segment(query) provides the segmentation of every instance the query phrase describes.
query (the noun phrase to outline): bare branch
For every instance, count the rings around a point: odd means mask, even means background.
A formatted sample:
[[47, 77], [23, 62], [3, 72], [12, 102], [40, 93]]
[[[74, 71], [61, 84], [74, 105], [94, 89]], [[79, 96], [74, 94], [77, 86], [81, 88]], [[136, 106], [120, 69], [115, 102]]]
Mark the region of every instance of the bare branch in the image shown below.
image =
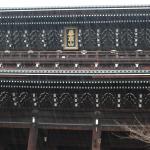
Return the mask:
[[122, 136], [117, 136], [121, 138], [126, 138], [135, 139], [141, 141], [145, 143], [150, 144], [150, 125], [146, 125], [142, 124], [142, 122], [135, 116], [134, 116], [136, 123], [136, 125], [129, 125], [124, 123], [120, 123], [116, 121], [115, 120], [116, 124], [117, 124], [124, 130], [130, 133], [128, 135], [127, 137], [124, 136], [120, 137]]

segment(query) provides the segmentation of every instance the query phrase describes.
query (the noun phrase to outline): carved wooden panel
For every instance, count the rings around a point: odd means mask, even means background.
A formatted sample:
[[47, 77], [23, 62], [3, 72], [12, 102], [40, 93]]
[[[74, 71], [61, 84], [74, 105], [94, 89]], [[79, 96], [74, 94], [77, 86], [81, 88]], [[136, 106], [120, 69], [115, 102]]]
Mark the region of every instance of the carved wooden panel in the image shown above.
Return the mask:
[[83, 49], [91, 50], [95, 50], [93, 49], [97, 48], [97, 38], [96, 31], [94, 29], [90, 28], [85, 28], [87, 29], [83, 29], [82, 34]]
[[13, 44], [13, 48], [17, 50], [25, 50], [26, 48], [26, 46], [27, 40], [22, 30], [17, 30], [13, 31], [12, 35], [12, 39], [13, 43], [11, 44]]
[[116, 45], [115, 47], [115, 29], [111, 28], [113, 29], [109, 28], [105, 28], [100, 30], [100, 34], [101, 48], [106, 50], [109, 49], [107, 50], [111, 49], [115, 49]]
[[61, 31], [54, 29], [52, 30], [46, 30], [47, 45], [47, 49], [50, 50], [57, 50], [62, 49], [60, 39], [61, 41], [60, 32]]
[[[133, 27], [133, 26], [125, 28], [119, 27], [111, 27], [105, 26], [103, 25], [102, 27], [98, 25], [99, 26], [89, 26], [77, 28], [75, 29], [78, 29], [78, 39], [76, 39], [77, 45], [79, 44], [79, 50], [107, 50], [116, 49], [121, 51], [124, 50], [149, 49], [150, 47], [150, 29], [148, 26], [144, 27]], [[26, 29], [12, 30], [0, 30], [0, 50], [15, 50], [13, 51], [22, 50], [42, 50], [40, 51], [49, 50], [62, 50], [64, 46], [64, 28], [36, 29], [32, 29], [24, 28]]]
[[129, 49], [134, 49], [135, 48], [134, 45], [134, 29], [128, 28], [123, 28], [125, 29], [121, 29], [119, 36], [120, 42], [120, 49], [128, 50]]
[[61, 91], [63, 92], [58, 92], [43, 90], [31, 91], [33, 90], [20, 90], [20, 91], [12, 89], [11, 91], [9, 90], [1, 90], [0, 93], [0, 108], [3, 109], [23, 109], [21, 108], [30, 109], [35, 109], [33, 108], [42, 109], [51, 109], [72, 110], [77, 110], [75, 111], [85, 110], [89, 111], [93, 110], [122, 110], [120, 109], [126, 110], [124, 109], [130, 110], [128, 109], [134, 110], [139, 109], [137, 110], [149, 109], [150, 107], [150, 93], [148, 92], [144, 92], [136, 90], [132, 91], [132, 90], [128, 91], [120, 90], [103, 90], [95, 92], [93, 91], [89, 92], [89, 91], [80, 92], [82, 91], [74, 92], [72, 92], [68, 90], [67, 92]]
[[5, 50], [6, 48], [6, 32], [1, 30], [0, 31], [0, 40], [1, 50]]

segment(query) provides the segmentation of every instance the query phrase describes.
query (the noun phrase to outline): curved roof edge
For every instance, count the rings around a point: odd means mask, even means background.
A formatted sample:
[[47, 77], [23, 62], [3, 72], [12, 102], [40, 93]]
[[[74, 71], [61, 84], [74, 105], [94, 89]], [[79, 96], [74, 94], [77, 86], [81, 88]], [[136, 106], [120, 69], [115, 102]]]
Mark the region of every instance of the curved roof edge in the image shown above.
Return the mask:
[[84, 6], [78, 7], [80, 6], [76, 6], [70, 7], [72, 6], [60, 7], [62, 6], [58, 7], [57, 6], [55, 7], [0, 7], [0, 11], [53, 11], [57, 10], [55, 11], [60, 10], [105, 10], [112, 9], [110, 10], [115, 9], [133, 9], [131, 10], [136, 9], [150, 9], [150, 5], [123, 5], [125, 6], [120, 5], [116, 5], [112, 6], [114, 5], [107, 6], [103, 5], [105, 6]]

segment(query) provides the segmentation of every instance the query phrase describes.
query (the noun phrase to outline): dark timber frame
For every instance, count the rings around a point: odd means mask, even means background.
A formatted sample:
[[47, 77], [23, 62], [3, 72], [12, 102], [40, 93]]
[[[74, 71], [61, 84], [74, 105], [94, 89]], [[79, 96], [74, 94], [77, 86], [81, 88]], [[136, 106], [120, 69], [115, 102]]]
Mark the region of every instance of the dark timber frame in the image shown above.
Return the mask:
[[[90, 149], [94, 150], [107, 149], [113, 149], [107, 145], [103, 145], [103, 139], [109, 132], [126, 133], [122, 125], [127, 124], [130, 126], [138, 126], [137, 119], [144, 125], [149, 125], [150, 101], [150, 28], [150, 11], [149, 6], [135, 6], [131, 7], [93, 7], [71, 8], [49, 8], [15, 9], [0, 9], [0, 128], [20, 128], [29, 129], [27, 150], [36, 150], [40, 149], [38, 144], [44, 139], [47, 143], [48, 131], [77, 131], [82, 132], [86, 130], [91, 138]], [[64, 50], [64, 28], [75, 27], [78, 31], [77, 40], [78, 50]], [[48, 144], [52, 149], [56, 149], [55, 145]], [[42, 135], [41, 139], [38, 137]]]

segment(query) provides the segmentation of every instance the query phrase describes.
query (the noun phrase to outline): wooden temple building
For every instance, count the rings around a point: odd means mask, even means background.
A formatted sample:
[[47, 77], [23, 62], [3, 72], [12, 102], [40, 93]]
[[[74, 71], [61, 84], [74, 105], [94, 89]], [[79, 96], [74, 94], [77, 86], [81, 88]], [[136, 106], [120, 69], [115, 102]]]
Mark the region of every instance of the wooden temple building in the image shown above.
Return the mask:
[[149, 124], [150, 120], [150, 6], [132, 6], [118, 7], [92, 7], [46, 8], [28, 8], [0, 9], [0, 150], [138, 150], [143, 150], [148, 148], [146, 144], [133, 139], [121, 138], [120, 137], [127, 134], [121, 127], [123, 123], [130, 126], [138, 124], [134, 116], [144, 124]]

